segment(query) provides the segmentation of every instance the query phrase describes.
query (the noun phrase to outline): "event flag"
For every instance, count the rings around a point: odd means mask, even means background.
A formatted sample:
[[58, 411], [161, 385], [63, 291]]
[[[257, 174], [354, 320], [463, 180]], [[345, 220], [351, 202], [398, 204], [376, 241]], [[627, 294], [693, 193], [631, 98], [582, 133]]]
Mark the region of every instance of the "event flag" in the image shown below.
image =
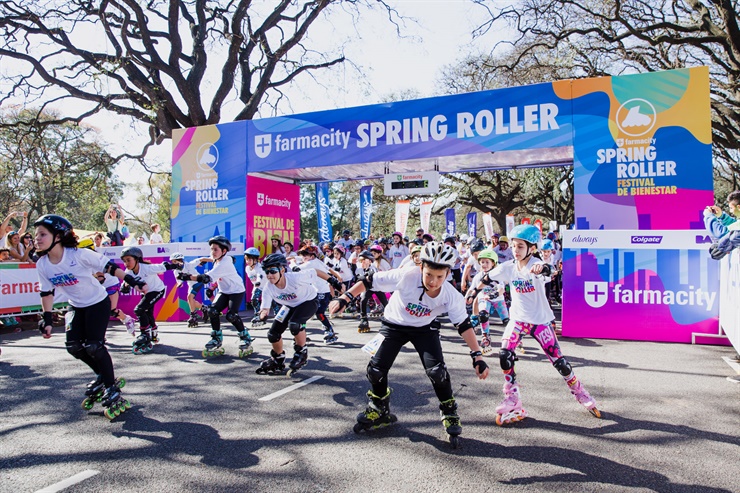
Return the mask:
[[467, 214], [467, 228], [469, 237], [473, 238], [477, 236], [477, 212], [471, 212]]
[[507, 215], [506, 218], [506, 236], [509, 236], [511, 231], [515, 226], [515, 217], [512, 215]]
[[319, 242], [328, 242], [332, 240], [333, 235], [329, 202], [329, 183], [327, 182], [315, 183], [316, 203]]
[[425, 232], [429, 232], [431, 213], [432, 205], [433, 201], [422, 201], [420, 205], [420, 219], [421, 227]]
[[445, 212], [446, 232], [447, 236], [455, 236], [456, 226], [455, 208], [448, 208]]
[[493, 229], [493, 225], [491, 213], [484, 213], [483, 216], [483, 222], [485, 233], [486, 240], [493, 237], [494, 230]]
[[361, 238], [368, 238], [371, 230], [372, 208], [372, 196], [373, 186], [371, 185], [361, 187], [360, 192], [360, 230]]
[[396, 203], [395, 226], [395, 230], [401, 233], [405, 236], [408, 224], [409, 213], [410, 209], [410, 200], [398, 200]]

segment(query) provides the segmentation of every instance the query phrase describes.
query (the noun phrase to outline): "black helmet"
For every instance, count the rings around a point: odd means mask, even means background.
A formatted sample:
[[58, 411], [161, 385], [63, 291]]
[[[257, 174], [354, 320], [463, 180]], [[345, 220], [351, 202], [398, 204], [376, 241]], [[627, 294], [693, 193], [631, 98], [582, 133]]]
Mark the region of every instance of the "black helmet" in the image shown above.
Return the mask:
[[453, 236], [448, 236], [444, 239], [443, 243], [452, 243], [452, 245], [453, 247], [456, 243], [456, 238]]
[[60, 234], [64, 235], [73, 230], [72, 224], [65, 218], [59, 215], [47, 214], [38, 218], [33, 225], [34, 227], [43, 226], [50, 231], [53, 235]]
[[351, 234], [351, 231], [349, 229], [345, 229], [342, 233], [343, 236], [347, 236]]
[[480, 240], [475, 240], [477, 241], [473, 243], [470, 248], [471, 252], [480, 252], [484, 250], [485, 248], [485, 244]]
[[230, 240], [224, 236], [220, 235], [211, 238], [208, 242], [209, 245], [216, 244], [230, 252], [232, 247]]
[[388, 244], [389, 242], [389, 240], [384, 237], [382, 237], [378, 240], [378, 244]]
[[359, 258], [364, 258], [372, 260], [376, 259], [375, 258], [371, 251], [365, 250], [358, 255]]
[[143, 258], [143, 253], [141, 249], [137, 247], [133, 246], [124, 248], [121, 252], [120, 257], [122, 259], [127, 256], [134, 257], [137, 261], [141, 261]]
[[264, 258], [262, 264], [263, 269], [267, 269], [273, 267], [282, 267], [287, 269], [288, 265], [287, 259], [284, 254], [278, 253], [273, 253]]
[[366, 242], [362, 239], [359, 239], [355, 241], [354, 246], [357, 246], [364, 247], [365, 243]]

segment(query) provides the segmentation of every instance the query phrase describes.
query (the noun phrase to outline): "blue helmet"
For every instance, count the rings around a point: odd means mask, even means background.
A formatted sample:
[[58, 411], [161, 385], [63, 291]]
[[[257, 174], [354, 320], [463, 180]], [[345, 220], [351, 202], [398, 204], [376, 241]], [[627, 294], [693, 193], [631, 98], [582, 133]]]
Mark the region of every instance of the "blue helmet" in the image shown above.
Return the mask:
[[540, 230], [536, 227], [532, 225], [526, 224], [522, 224], [514, 227], [509, 234], [509, 238], [522, 240], [531, 244], [539, 246], [541, 241], [542, 237]]
[[553, 250], [554, 248], [553, 242], [549, 239], [547, 239], [543, 241], [542, 245], [541, 250]]
[[258, 248], [254, 247], [249, 247], [245, 252], [244, 254], [249, 257], [252, 257], [259, 258], [260, 254], [260, 252]]

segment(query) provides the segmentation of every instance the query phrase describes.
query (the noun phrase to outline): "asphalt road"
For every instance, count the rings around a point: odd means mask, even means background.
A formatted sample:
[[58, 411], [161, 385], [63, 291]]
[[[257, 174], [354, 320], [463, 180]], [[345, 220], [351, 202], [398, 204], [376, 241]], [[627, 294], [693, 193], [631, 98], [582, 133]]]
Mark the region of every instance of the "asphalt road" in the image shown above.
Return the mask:
[[[0, 492], [34, 492], [68, 479], [81, 480], [64, 491], [153, 491], [158, 493], [189, 491], [410, 491], [504, 491], [715, 492], [740, 490], [740, 386], [725, 379], [734, 372], [721, 357], [735, 355], [731, 348], [589, 339], [561, 339], [562, 349], [604, 413], [603, 420], [592, 417], [574, 400], [533, 339], [525, 339], [526, 351], [516, 367], [529, 419], [504, 429], [495, 425], [494, 407], [500, 402], [502, 381], [496, 357], [488, 360], [495, 370], [487, 381], [476, 380], [467, 349], [451, 325], [444, 328], [443, 344], [464, 428], [460, 448], [454, 451], [444, 437], [432, 388], [413, 349], [403, 350], [391, 372], [392, 410], [400, 420], [393, 426], [357, 435], [352, 430], [356, 415], [365, 405], [367, 355], [359, 349], [378, 331], [376, 321], [371, 334], [357, 334], [355, 321], [335, 319], [341, 342], [332, 346], [310, 345], [308, 365], [294, 377], [256, 375], [254, 370], [269, 353], [266, 330], [254, 330], [257, 353], [245, 360], [238, 359], [236, 332], [225, 330], [226, 356], [204, 360], [200, 353], [210, 330], [204, 326], [189, 330], [184, 323], [162, 324], [160, 330], [161, 342], [152, 353], [135, 357], [130, 351], [131, 337], [119, 326], [112, 327], [107, 336], [118, 374], [129, 381], [123, 391], [134, 407], [110, 423], [99, 406], [88, 412], [80, 407], [86, 383], [92, 378], [88, 369], [65, 352], [62, 328], [46, 341], [34, 331], [3, 335], [0, 362]], [[260, 400], [297, 383], [311, 381], [274, 399]], [[318, 321], [308, 325], [311, 338], [321, 340]]]

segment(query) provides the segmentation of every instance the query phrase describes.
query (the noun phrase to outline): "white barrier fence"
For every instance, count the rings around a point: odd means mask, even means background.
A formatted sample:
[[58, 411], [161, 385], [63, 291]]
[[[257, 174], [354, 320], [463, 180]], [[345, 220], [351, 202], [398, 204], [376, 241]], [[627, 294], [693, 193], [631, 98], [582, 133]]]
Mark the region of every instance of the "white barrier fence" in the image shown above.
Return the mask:
[[730, 340], [735, 350], [740, 354], [740, 251], [736, 249], [726, 256], [721, 261], [720, 284], [720, 325], [724, 332]]

